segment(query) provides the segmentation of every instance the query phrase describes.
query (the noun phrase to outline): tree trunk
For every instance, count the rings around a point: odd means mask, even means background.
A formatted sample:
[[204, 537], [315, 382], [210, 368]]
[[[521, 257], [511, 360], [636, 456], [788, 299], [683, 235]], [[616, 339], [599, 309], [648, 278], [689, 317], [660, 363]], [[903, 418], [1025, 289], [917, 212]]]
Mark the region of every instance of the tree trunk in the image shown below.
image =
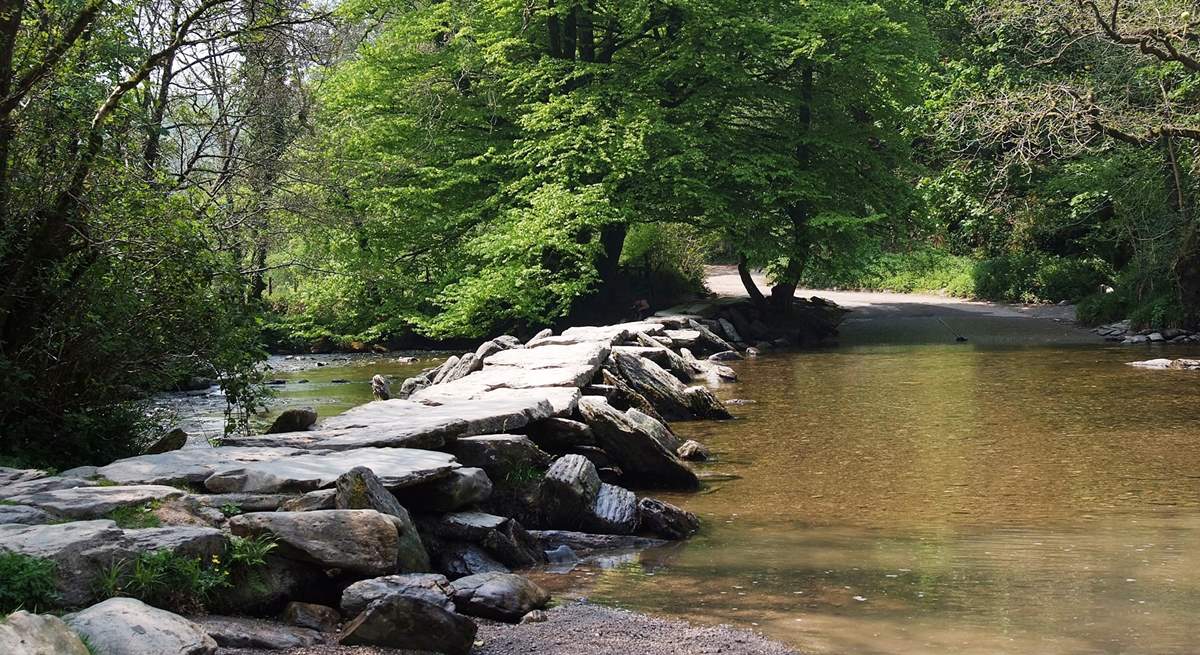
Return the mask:
[[755, 304], [760, 306], [764, 304], [765, 299], [763, 294], [754, 280], [748, 266], [747, 255], [739, 253], [737, 269], [742, 283], [748, 294]]
[[[810, 213], [807, 202], [803, 200], [796, 200], [786, 210], [791, 226], [791, 251], [787, 258], [788, 262], [784, 270], [778, 275], [775, 286], [771, 289], [771, 302], [775, 309], [782, 314], [791, 313], [792, 301], [801, 276], [804, 271], [809, 246], [807, 229]], [[801, 101], [798, 111], [797, 120], [800, 140], [795, 149], [794, 157], [798, 168], [807, 169], [811, 165], [810, 149], [807, 140], [812, 128], [812, 106], [814, 91], [814, 67], [810, 64], [803, 67], [800, 93]]]

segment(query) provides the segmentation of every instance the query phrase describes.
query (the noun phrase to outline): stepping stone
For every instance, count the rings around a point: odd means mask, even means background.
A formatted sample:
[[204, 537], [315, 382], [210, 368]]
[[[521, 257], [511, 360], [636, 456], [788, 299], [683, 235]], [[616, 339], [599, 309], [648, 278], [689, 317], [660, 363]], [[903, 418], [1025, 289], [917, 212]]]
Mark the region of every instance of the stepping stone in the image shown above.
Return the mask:
[[27, 495], [11, 497], [11, 501], [34, 506], [73, 519], [84, 519], [99, 518], [117, 509], [143, 505], [150, 502], [168, 500], [184, 496], [186, 492], [173, 487], [157, 485], [143, 486], [109, 486], [81, 487], [40, 492]]
[[71, 477], [64, 477], [52, 476], [20, 481], [0, 487], [0, 499], [7, 500], [21, 496], [26, 496], [37, 493], [70, 489], [81, 487], [96, 487], [98, 482]]
[[188, 449], [153, 455], [144, 455], [119, 460], [96, 470], [99, 476], [119, 484], [158, 484], [169, 485], [183, 483], [201, 483], [215, 473], [240, 467], [252, 462], [271, 461], [306, 453], [304, 450], [288, 448], [255, 448], [221, 447]]
[[25, 505], [0, 505], [0, 524], [42, 525], [56, 522], [59, 518], [40, 509]]
[[206, 489], [215, 493], [232, 493], [236, 492], [269, 493], [284, 491], [309, 491], [333, 485], [339, 476], [357, 466], [364, 466], [371, 469], [388, 489], [403, 488], [443, 477], [459, 466], [451, 454], [415, 449], [383, 448], [366, 448], [339, 452], [301, 454], [269, 461], [248, 462], [213, 474], [204, 481]]

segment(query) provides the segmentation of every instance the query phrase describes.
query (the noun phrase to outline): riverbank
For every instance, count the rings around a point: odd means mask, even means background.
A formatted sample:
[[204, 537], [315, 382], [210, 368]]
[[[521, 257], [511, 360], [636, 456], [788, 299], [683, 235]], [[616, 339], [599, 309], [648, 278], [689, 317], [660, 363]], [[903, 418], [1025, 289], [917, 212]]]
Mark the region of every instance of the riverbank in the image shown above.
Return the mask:
[[[134, 641], [152, 643], [156, 653], [210, 653], [218, 646], [290, 647], [333, 643], [467, 653], [479, 629], [474, 618], [520, 621], [548, 605], [549, 594], [517, 571], [549, 564], [569, 567], [611, 549], [625, 550], [690, 538], [700, 526], [696, 515], [640, 492], [656, 489], [686, 493], [700, 489], [700, 480], [685, 460], [705, 460], [709, 449], [675, 434], [670, 422], [732, 418], [707, 385], [737, 380], [727, 363], [755, 353], [731, 322], [746, 319], [735, 304], [721, 303], [630, 324], [574, 328], [557, 335], [546, 332], [525, 343], [503, 336], [409, 378], [393, 391], [380, 376], [372, 383], [379, 399], [313, 425], [315, 413], [296, 412], [291, 431], [227, 438], [220, 447], [165, 451], [63, 472], [0, 469], [0, 551], [13, 574], [0, 582], [0, 598], [17, 599], [14, 607], [73, 610], [66, 623], [19, 612], [0, 625], [0, 646], [35, 635], [69, 641], [71, 629], [115, 655], [126, 653]], [[10, 585], [35, 577], [37, 593]], [[219, 610], [222, 616], [182, 617], [202, 609]], [[836, 314], [828, 305], [803, 303], [814, 311]], [[176, 648], [180, 633], [198, 645]]]
[[[704, 626], [584, 603], [573, 603], [548, 610], [543, 621], [515, 625], [489, 621], [481, 622], [473, 655], [613, 655], [619, 653], [634, 655], [797, 655], [798, 651], [754, 633], [725, 626]], [[276, 652], [280, 655], [400, 655], [398, 650], [368, 647], [315, 646]], [[264, 651], [240, 649], [222, 649], [217, 655], [259, 655]]]

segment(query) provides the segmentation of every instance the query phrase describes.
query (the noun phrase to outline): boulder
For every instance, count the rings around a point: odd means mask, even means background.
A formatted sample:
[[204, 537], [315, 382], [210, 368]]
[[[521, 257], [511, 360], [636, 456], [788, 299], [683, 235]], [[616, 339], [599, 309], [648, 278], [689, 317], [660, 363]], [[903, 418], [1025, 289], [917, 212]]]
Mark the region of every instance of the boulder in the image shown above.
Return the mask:
[[707, 447], [700, 443], [694, 440], [688, 440], [677, 449], [677, 453], [680, 458], [686, 461], [707, 461], [711, 455]]
[[725, 318], [718, 318], [717, 321], [720, 328], [729, 341], [736, 343], [745, 341], [739, 333], [739, 332], [731, 321]]
[[623, 411], [630, 409], [636, 409], [662, 422], [666, 422], [654, 406], [646, 397], [635, 391], [622, 379], [607, 369], [602, 369], [600, 373], [601, 379], [604, 384], [595, 389], [596, 392], [589, 392], [588, 395], [594, 395], [603, 396], [615, 407]]
[[40, 615], [18, 610], [0, 622], [0, 653], [15, 655], [89, 655], [89, 651], [80, 639], [61, 618], [51, 615]]
[[670, 451], [677, 451], [683, 443], [674, 433], [667, 424], [632, 407], [625, 411], [626, 417], [642, 431], [656, 440], [666, 449]]
[[458, 466], [453, 457], [445, 453], [407, 448], [364, 448], [336, 452], [303, 454], [266, 461], [251, 462], [213, 474], [204, 480], [205, 488], [216, 493], [270, 493], [282, 491], [307, 491], [332, 486], [340, 475], [358, 466], [370, 468], [380, 479], [385, 487], [392, 489], [415, 485], [442, 477]]
[[529, 426], [529, 437], [540, 448], [547, 451], [564, 451], [575, 447], [596, 445], [595, 437], [591, 430], [585, 423], [565, 418], [551, 417]]
[[81, 487], [41, 492], [11, 497], [12, 502], [30, 505], [73, 519], [99, 518], [119, 508], [141, 506], [154, 501], [163, 501], [184, 496], [186, 492], [173, 487], [157, 485], [143, 486], [111, 486]]
[[540, 504], [547, 525], [563, 528], [581, 527], [586, 523], [600, 490], [601, 482], [594, 464], [582, 455], [574, 454], [558, 458], [547, 471], [542, 481], [540, 489]]
[[297, 649], [324, 643], [325, 639], [321, 633], [312, 629], [281, 624], [255, 619], [239, 617], [208, 616], [198, 620], [197, 624], [222, 648], [273, 650]]
[[700, 520], [693, 514], [673, 505], [652, 498], [642, 498], [638, 503], [638, 511], [640, 515], [642, 531], [664, 539], [675, 540], [685, 539], [699, 530]]
[[737, 361], [745, 358], [740, 353], [735, 350], [726, 350], [711, 355], [707, 358], [709, 362], [714, 362]]
[[265, 559], [265, 563], [254, 568], [252, 583], [236, 585], [222, 590], [217, 596], [215, 604], [222, 612], [266, 616], [275, 615], [292, 599], [306, 597], [316, 588], [326, 582], [326, 577], [317, 565], [286, 558], [270, 552]]
[[705, 326], [697, 321], [693, 320], [688, 320], [688, 327], [700, 333], [700, 337], [695, 345], [699, 348], [705, 348], [711, 352], [732, 351], [737, 350], [734, 346]]
[[394, 595], [374, 602], [346, 627], [340, 640], [341, 645], [363, 645], [442, 653], [449, 655], [468, 655], [474, 643], [477, 627], [473, 621], [428, 602], [400, 595]]
[[422, 485], [398, 491], [396, 496], [405, 505], [418, 512], [451, 512], [477, 505], [485, 501], [491, 496], [493, 488], [491, 480], [483, 469], [471, 467], [457, 469], [451, 472], [447, 477]]
[[344, 590], [341, 597], [340, 608], [342, 613], [347, 616], [356, 616], [376, 601], [398, 595], [419, 599], [452, 612], [457, 610], [452, 598], [452, 589], [448, 580], [444, 575], [425, 573], [386, 576], [355, 582]]
[[292, 497], [280, 505], [277, 509], [289, 512], [298, 512], [337, 509], [337, 489], [322, 489], [316, 491], [312, 491], [299, 496]]
[[620, 467], [625, 477], [631, 482], [648, 487], [694, 489], [700, 486], [696, 476], [678, 457], [626, 415], [618, 411], [602, 399], [594, 397], [583, 397], [579, 403], [580, 412], [595, 434], [599, 443]]
[[512, 349], [518, 349], [524, 347], [520, 340], [513, 336], [509, 335], [503, 335], [492, 340], [495, 343], [505, 350]]
[[687, 387], [665, 370], [653, 362], [633, 355], [618, 352], [613, 354], [611, 361], [617, 374], [635, 391], [647, 399], [661, 416], [667, 420], [686, 420], [694, 418], [686, 392]]
[[276, 418], [266, 432], [268, 434], [276, 434], [306, 431], [318, 421], [318, 415], [315, 409], [311, 407], [287, 408]]
[[159, 454], [179, 450], [185, 446], [188, 438], [187, 432], [178, 427], [171, 430], [159, 437], [143, 450], [145, 454]]
[[697, 386], [686, 389], [685, 395], [689, 408], [694, 415], [701, 418], [713, 420], [729, 420], [732, 416], [718, 398], [707, 387]]
[[396, 526], [388, 516], [373, 510], [322, 510], [307, 512], [275, 512], [242, 514], [229, 520], [229, 528], [233, 534], [244, 537], [266, 535], [277, 539], [279, 553], [287, 558], [314, 563], [324, 568], [337, 568], [351, 573], [371, 576], [386, 575], [396, 572], [400, 548], [400, 539]]
[[408, 512], [391, 493], [385, 489], [379, 479], [369, 468], [357, 467], [337, 478], [335, 504], [339, 510], [369, 509], [391, 516], [397, 529], [399, 539], [398, 570], [405, 572], [415, 572], [428, 571], [430, 567], [429, 558], [412, 519]]
[[292, 601], [288, 603], [281, 616], [281, 620], [290, 625], [328, 633], [336, 631], [341, 620], [341, 616], [337, 610], [324, 605]]
[[47, 477], [48, 473], [46, 471], [35, 469], [19, 469], [7, 467], [0, 467], [0, 487]]
[[544, 553], [533, 541], [518, 522], [510, 518], [477, 512], [459, 512], [422, 522], [422, 529], [442, 540], [473, 543], [480, 546], [501, 563], [512, 568], [522, 568], [544, 562]]
[[508, 481], [515, 475], [522, 475], [529, 471], [542, 471], [549, 465], [550, 456], [539, 448], [525, 435], [497, 435], [481, 436], [459, 439], [448, 448], [463, 466], [481, 468], [486, 472], [490, 479], [500, 483]]
[[430, 386], [431, 382], [426, 376], [415, 376], [406, 379], [402, 382], [401, 387], [396, 397], [400, 399], [406, 399], [410, 397], [415, 393]]
[[639, 522], [638, 501], [633, 493], [620, 487], [605, 483], [601, 486], [584, 525], [588, 531], [607, 534], [632, 534], [638, 531]]
[[509, 568], [500, 563], [481, 547], [475, 544], [462, 542], [439, 542], [439, 546], [434, 552], [433, 559], [436, 570], [452, 579], [480, 573], [497, 572], [509, 572]]
[[[407, 400], [399, 399], [366, 403], [325, 421], [321, 427], [328, 429], [351, 429], [360, 431], [366, 428], [387, 424], [414, 430], [413, 434], [440, 432], [445, 439], [435, 447], [440, 448], [447, 442], [459, 437], [498, 433], [520, 429], [529, 423], [552, 415], [555, 411], [545, 394], [535, 390], [483, 392], [476, 395], [455, 393], [460, 383], [431, 387]], [[421, 447], [414, 444], [396, 443], [400, 447]]]
[[25, 505], [0, 505], [0, 524], [43, 525], [58, 521], [58, 517], [37, 508]]
[[525, 577], [509, 573], [484, 573], [458, 579], [451, 583], [454, 601], [460, 613], [485, 618], [516, 623], [528, 612], [544, 608], [550, 600], [550, 595], [542, 588]]
[[453, 371], [458, 364], [460, 359], [458, 356], [451, 356], [441, 365], [437, 368], [436, 373], [431, 377], [431, 385], [437, 385], [446, 381], [446, 377]]
[[213, 655], [217, 649], [217, 644], [200, 626], [182, 617], [150, 606], [133, 598], [113, 598], [65, 617], [67, 624], [87, 641], [97, 652], [112, 655]]
[[390, 381], [386, 376], [377, 374], [373, 376], [370, 383], [374, 400], [389, 400], [391, 397]]
[[678, 379], [685, 383], [689, 383], [692, 379], [694, 373], [693, 369], [683, 357], [663, 345], [650, 336], [644, 333], [638, 333], [637, 340], [642, 346], [657, 354], [662, 361], [655, 360]]

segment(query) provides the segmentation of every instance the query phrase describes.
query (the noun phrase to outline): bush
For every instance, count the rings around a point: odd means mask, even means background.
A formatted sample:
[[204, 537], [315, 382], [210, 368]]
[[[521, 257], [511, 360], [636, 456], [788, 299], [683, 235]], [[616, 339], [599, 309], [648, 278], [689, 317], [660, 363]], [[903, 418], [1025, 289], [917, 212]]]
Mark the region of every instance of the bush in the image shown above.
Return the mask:
[[1034, 286], [1038, 298], [1049, 302], [1067, 301], [1076, 302], [1097, 292], [1102, 286], [1110, 284], [1113, 279], [1113, 272], [1106, 262], [1096, 259], [1074, 259], [1055, 257], [1048, 257], [1040, 263], [1035, 277]]
[[56, 606], [57, 601], [56, 576], [57, 565], [53, 561], [16, 553], [0, 553], [0, 617], [21, 609], [37, 613]]
[[1037, 255], [1018, 253], [985, 259], [977, 264], [973, 275], [977, 296], [983, 299], [1006, 302], [1032, 302], [1038, 300], [1034, 291], [1036, 277], [1039, 267], [1039, 261]]
[[1095, 326], [1120, 321], [1128, 316], [1130, 304], [1123, 294], [1115, 293], [1098, 292], [1084, 298], [1079, 302], [1076, 310], [1078, 321], [1089, 326]]

